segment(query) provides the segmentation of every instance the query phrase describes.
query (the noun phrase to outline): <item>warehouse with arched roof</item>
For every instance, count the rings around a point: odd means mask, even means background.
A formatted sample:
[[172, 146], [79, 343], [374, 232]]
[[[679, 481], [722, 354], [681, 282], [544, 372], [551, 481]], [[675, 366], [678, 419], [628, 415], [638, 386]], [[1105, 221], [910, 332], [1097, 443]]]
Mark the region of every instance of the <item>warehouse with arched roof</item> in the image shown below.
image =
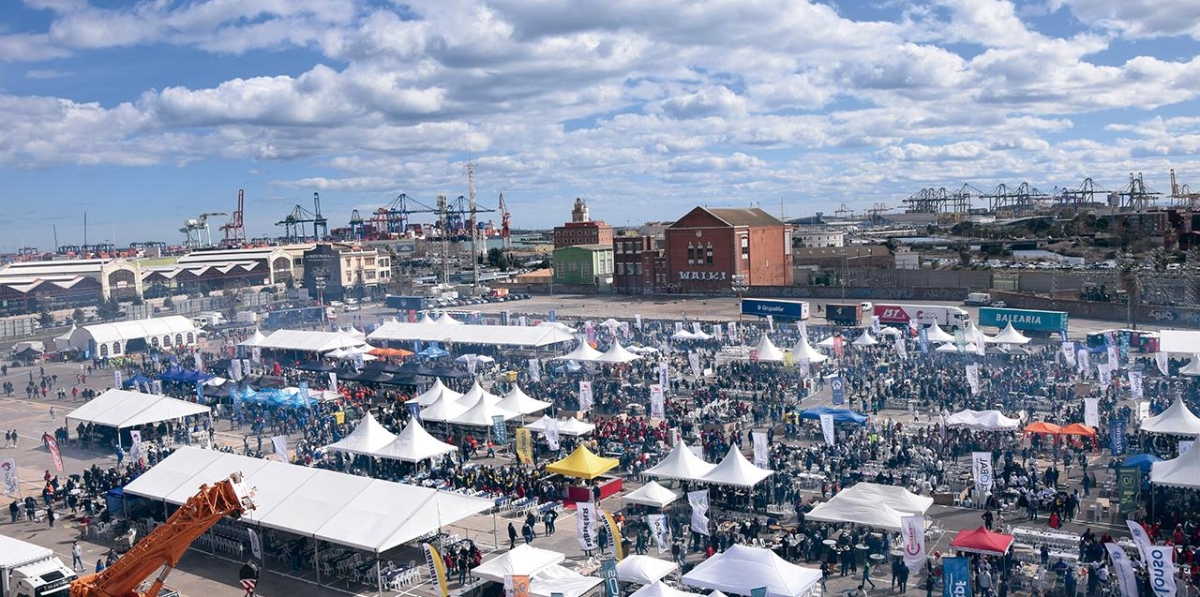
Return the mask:
[[68, 347], [85, 352], [88, 356], [103, 357], [123, 356], [129, 353], [150, 349], [169, 349], [180, 346], [195, 346], [198, 342], [199, 331], [190, 319], [179, 315], [157, 318], [97, 324], [75, 328], [66, 339]]

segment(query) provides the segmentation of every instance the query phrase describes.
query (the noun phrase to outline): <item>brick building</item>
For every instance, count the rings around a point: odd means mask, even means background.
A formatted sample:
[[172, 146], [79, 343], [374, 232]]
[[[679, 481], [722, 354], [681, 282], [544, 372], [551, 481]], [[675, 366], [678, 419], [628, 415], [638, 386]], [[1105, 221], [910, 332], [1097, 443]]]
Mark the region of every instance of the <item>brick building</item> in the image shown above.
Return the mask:
[[600, 220], [594, 221], [590, 219], [586, 202], [581, 198], [576, 198], [572, 212], [572, 217], [571, 221], [561, 226], [555, 227], [553, 233], [555, 250], [570, 246], [589, 245], [611, 245], [613, 240], [613, 227]]
[[702, 293], [729, 292], [735, 280], [750, 286], [789, 286], [793, 284], [791, 227], [758, 208], [713, 208], [697, 207], [666, 229], [665, 236], [666, 266], [666, 287], [659, 290]]
[[613, 280], [613, 291], [623, 294], [644, 294], [653, 293], [665, 281], [659, 268], [664, 252], [660, 246], [662, 241], [652, 236], [642, 235], [616, 236], [613, 241], [615, 271]]

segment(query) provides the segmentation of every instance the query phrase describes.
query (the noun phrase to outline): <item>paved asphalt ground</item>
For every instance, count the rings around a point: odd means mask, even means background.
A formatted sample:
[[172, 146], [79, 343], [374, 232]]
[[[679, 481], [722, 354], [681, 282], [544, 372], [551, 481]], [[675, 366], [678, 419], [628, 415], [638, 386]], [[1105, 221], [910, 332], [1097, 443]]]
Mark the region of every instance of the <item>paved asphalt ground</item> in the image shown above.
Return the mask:
[[[542, 314], [553, 308], [560, 318], [585, 318], [630, 317], [637, 313], [646, 318], [678, 318], [682, 313], [691, 319], [727, 321], [738, 317], [736, 299], [644, 300], [587, 296], [550, 296], [530, 300], [477, 306], [473, 310]], [[38, 438], [62, 424], [63, 417], [81, 403], [72, 403], [69, 397], [61, 402], [53, 398], [29, 400], [22, 398], [0, 398], [0, 428], [19, 430], [21, 439], [18, 448], [0, 450], [0, 458], [16, 458], [25, 495], [40, 497], [43, 471], [53, 469], [53, 460]], [[239, 563], [190, 550], [168, 581], [168, 585], [191, 597], [243, 594], [236, 579]], [[79, 529], [62, 513], [55, 527], [30, 522], [9, 523], [6, 514], [0, 523], [2, 533], [54, 549], [69, 564], [71, 541], [79, 536]], [[258, 591], [263, 597], [344, 595], [350, 593], [343, 582], [337, 589], [290, 578], [265, 570]], [[975, 528], [981, 524], [980, 510], [935, 506], [930, 513], [938, 528], [945, 529], [931, 549], [945, 549], [954, 531], [964, 528]], [[557, 523], [558, 533], [551, 537], [538, 537], [533, 544], [567, 553], [569, 567], [583, 559], [576, 541], [574, 514], [566, 511]], [[495, 549], [492, 530], [496, 528], [504, 538], [508, 519], [480, 516], [464, 521], [451, 531], [475, 539], [487, 553]], [[113, 454], [64, 446], [62, 453], [66, 474], [78, 473], [94, 464], [106, 468], [116, 465]], [[89, 569], [108, 551], [109, 544], [82, 542]], [[60, 380], [74, 380], [79, 364], [45, 364], [47, 374], [57, 374]], [[1072, 320], [1072, 336], [1082, 337], [1086, 332], [1118, 326], [1114, 324]], [[37, 376], [37, 368], [10, 368], [6, 380], [23, 389], [31, 371]], [[89, 377], [87, 385], [101, 392], [111, 386], [111, 372], [101, 371]], [[218, 442], [240, 447], [243, 436], [219, 424]], [[839, 595], [858, 584], [855, 580], [834, 578], [829, 585], [830, 594]], [[373, 311], [341, 314], [341, 321], [356, 317], [370, 322], [383, 310], [376, 306]], [[888, 571], [879, 569], [875, 581], [881, 588], [869, 592], [873, 595], [887, 593]], [[436, 593], [427, 581], [404, 592], [413, 595], [432, 596]], [[879, 415], [908, 423], [913, 417], [905, 411], [884, 411]], [[806, 399], [806, 405], [830, 404], [828, 390]], [[619, 497], [605, 500], [604, 507], [615, 512], [620, 507]], [[1081, 533], [1083, 526], [1067, 524], [1067, 528]], [[917, 576], [910, 580], [910, 592], [915, 592]], [[1068, 482], [1078, 484], [1078, 470]], [[451, 591], [458, 593], [457, 583], [451, 582]], [[1089, 525], [1099, 532], [1104, 525]], [[366, 595], [376, 592], [359, 587]], [[55, 418], [51, 420], [50, 409], [55, 409]], [[695, 554], [688, 562], [698, 561]], [[1102, 474], [1102, 465], [1095, 472]], [[500, 541], [507, 548], [506, 538]]]

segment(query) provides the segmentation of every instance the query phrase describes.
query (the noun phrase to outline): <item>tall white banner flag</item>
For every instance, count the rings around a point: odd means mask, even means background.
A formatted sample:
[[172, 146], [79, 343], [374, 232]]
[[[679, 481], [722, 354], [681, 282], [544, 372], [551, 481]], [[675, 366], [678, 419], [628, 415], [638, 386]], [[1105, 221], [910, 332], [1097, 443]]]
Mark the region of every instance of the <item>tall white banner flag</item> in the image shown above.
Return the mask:
[[530, 358], [528, 361], [528, 370], [531, 381], [536, 382], [540, 382], [541, 375], [540, 370], [540, 360], [537, 358]]
[[665, 361], [659, 364], [659, 369], [658, 374], [659, 384], [663, 387], [665, 392], [670, 386], [669, 364]]
[[907, 359], [907, 351], [905, 339], [903, 335], [896, 337], [895, 342], [895, 347], [899, 358], [903, 359]]
[[1152, 543], [1145, 529], [1136, 521], [1127, 520], [1127, 526], [1130, 530], [1131, 536], [1141, 555], [1143, 562], [1148, 562], [1149, 558], [1148, 549], [1152, 547]]
[[872, 315], [871, 320], [871, 328], [872, 334], [876, 336], [880, 335], [881, 331], [881, 321], [879, 316]]
[[585, 413], [590, 411], [593, 405], [592, 383], [589, 381], [579, 381], [579, 400], [580, 410]]
[[642, 329], [642, 316], [639, 314], [635, 314], [635, 325], [639, 331]]
[[1153, 545], [1147, 549], [1148, 557], [1146, 561], [1151, 587], [1157, 597], [1175, 597], [1177, 593], [1175, 578], [1174, 547], [1169, 545]]
[[1157, 352], [1155, 355], [1155, 359], [1158, 370], [1164, 376], [1169, 376], [1169, 367], [1168, 354], [1163, 352]]
[[1142, 371], [1134, 371], [1130, 370], [1128, 374], [1128, 381], [1130, 386], [1131, 400], [1141, 400], [1144, 396], [1143, 377], [1144, 375]]
[[287, 436], [281, 435], [271, 437], [274, 453], [280, 457], [281, 461], [286, 463], [290, 461], [288, 456], [287, 447]]
[[973, 477], [975, 481], [976, 489], [979, 493], [982, 502], [983, 495], [991, 489], [994, 480], [992, 458], [991, 452], [972, 452], [972, 465]]
[[1062, 342], [1062, 351], [1065, 363], [1069, 367], [1076, 367], [1076, 361], [1074, 347], [1074, 342], [1068, 342]]
[[138, 463], [142, 462], [143, 454], [141, 432], [137, 430], [131, 430], [130, 433], [131, 440], [130, 451], [129, 453], [131, 462]]
[[1107, 354], [1107, 363], [1114, 372], [1119, 368], [1120, 364], [1119, 359], [1119, 353], [1116, 345], [1109, 345], [1106, 350]]
[[587, 552], [598, 548], [598, 524], [604, 524], [596, 504], [592, 502], [579, 502], [576, 504], [577, 510], [577, 536], [580, 547]]
[[696, 379], [700, 379], [702, 376], [702, 370], [700, 364], [700, 357], [699, 353], [693, 351], [688, 353], [688, 360], [693, 374]]
[[765, 469], [769, 469], [769, 451], [768, 434], [765, 432], [756, 432], [752, 433], [754, 453], [754, 465], [759, 468]]
[[1098, 382], [1100, 387], [1105, 390], [1110, 388], [1112, 380], [1112, 369], [1110, 364], [1106, 363], [1100, 363], [1097, 365], [1098, 377]]
[[338, 378], [336, 372], [328, 372], [329, 384], [329, 390], [335, 393], [338, 393]]
[[1099, 416], [1098, 412], [1099, 398], [1085, 398], [1084, 403], [1084, 424], [1095, 429], [1099, 429]]
[[972, 395], [975, 396], [980, 393], [980, 373], [978, 364], [973, 363], [966, 366], [966, 377], [971, 390]]
[[543, 432], [548, 445], [551, 450], [558, 450], [560, 445], [560, 438], [558, 426], [558, 419], [551, 417], [546, 420]]
[[925, 516], [907, 516], [901, 518], [901, 535], [903, 556], [905, 564], [912, 570], [919, 570], [926, 557], [925, 534]]
[[1120, 587], [1124, 597], [1138, 597], [1138, 584], [1133, 566], [1127, 555], [1121, 547], [1114, 542], [1111, 542], [1103, 544], [1108, 552], [1116, 574], [1117, 582]]
[[766, 318], [767, 322], [769, 326], [769, 330], [773, 332], [775, 329], [773, 317], [772, 315], [767, 315]]
[[652, 537], [653, 537], [660, 555], [670, 550], [669, 527], [665, 515], [659, 514], [652, 514], [647, 516], [647, 522], [650, 527]]
[[1082, 348], [1076, 352], [1076, 364], [1078, 373], [1085, 374], [1090, 370], [1090, 353], [1086, 348]]
[[122, 373], [119, 369], [113, 370], [114, 383], [114, 388], [118, 389], [122, 388], [123, 381], [123, 377]]
[[832, 414], [821, 414], [819, 420], [826, 445], [831, 446], [835, 445], [836, 441], [834, 423]]
[[650, 386], [650, 415], [652, 419], [657, 419], [661, 420], [665, 419], [665, 403], [663, 391], [663, 387], [657, 383]]
[[263, 557], [262, 552], [260, 539], [257, 533], [251, 528], [247, 528], [249, 541], [253, 557], [261, 561]]
[[727, 334], [730, 338], [731, 342], [738, 342], [738, 331], [736, 322], [732, 322], [727, 322]]
[[0, 460], [0, 486], [2, 486], [5, 495], [18, 495], [20, 490], [19, 477], [15, 459], [9, 458]]
[[707, 514], [709, 507], [708, 493], [706, 489], [699, 491], [695, 491], [687, 493], [688, 501], [692, 508], [691, 529], [695, 532], [702, 535], [710, 535], [708, 527], [709, 521]]
[[711, 326], [713, 338], [718, 342], [722, 341], [722, 337], [723, 335], [722, 330], [722, 326], [718, 323]]

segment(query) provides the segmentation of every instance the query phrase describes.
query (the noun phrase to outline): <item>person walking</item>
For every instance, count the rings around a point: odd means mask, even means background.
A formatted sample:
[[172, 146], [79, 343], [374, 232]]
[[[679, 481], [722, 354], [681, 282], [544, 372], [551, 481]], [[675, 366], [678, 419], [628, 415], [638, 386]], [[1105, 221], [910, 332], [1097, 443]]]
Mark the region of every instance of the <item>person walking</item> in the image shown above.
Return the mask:
[[606, 524], [598, 525], [597, 540], [599, 551], [601, 555], [605, 555], [607, 545], [609, 541], [609, 532]]
[[869, 558], [864, 561], [864, 564], [862, 570], [862, 582], [860, 585], [861, 588], [867, 584], [871, 585], [872, 590], [876, 589], [876, 586], [871, 578], [871, 574], [872, 566]]
[[901, 559], [899, 563], [898, 577], [899, 591], [901, 593], [906, 593], [909, 574], [910, 574], [910, 570], [905, 562]]
[[555, 527], [555, 522], [558, 516], [556, 511], [551, 507], [543, 516], [543, 520], [545, 527], [545, 535], [549, 536], [554, 534], [556, 530]]
[[11, 523], [17, 523], [19, 518], [20, 512], [20, 505], [18, 500], [14, 500], [9, 506], [9, 510], [11, 518]]
[[518, 535], [517, 531], [513, 523], [509, 521], [508, 528], [508, 536], [510, 540], [510, 550], [515, 548]]
[[46, 517], [48, 524], [48, 528], [54, 528], [54, 523], [56, 519], [56, 515], [52, 507], [48, 506], [46, 509]]
[[933, 597], [933, 592], [936, 585], [936, 581], [933, 574], [927, 574], [925, 578], [924, 585], [926, 592], [926, 597]]
[[72, 571], [85, 571], [86, 567], [82, 559], [82, 549], [77, 540], [73, 542], [71, 550], [72, 558]]
[[252, 560], [247, 560], [239, 571], [239, 576], [240, 584], [245, 592], [244, 597], [254, 597], [256, 589], [257, 582], [259, 575], [259, 570]]
[[531, 544], [534, 537], [534, 532], [533, 525], [527, 521], [522, 528], [522, 536], [526, 544]]

